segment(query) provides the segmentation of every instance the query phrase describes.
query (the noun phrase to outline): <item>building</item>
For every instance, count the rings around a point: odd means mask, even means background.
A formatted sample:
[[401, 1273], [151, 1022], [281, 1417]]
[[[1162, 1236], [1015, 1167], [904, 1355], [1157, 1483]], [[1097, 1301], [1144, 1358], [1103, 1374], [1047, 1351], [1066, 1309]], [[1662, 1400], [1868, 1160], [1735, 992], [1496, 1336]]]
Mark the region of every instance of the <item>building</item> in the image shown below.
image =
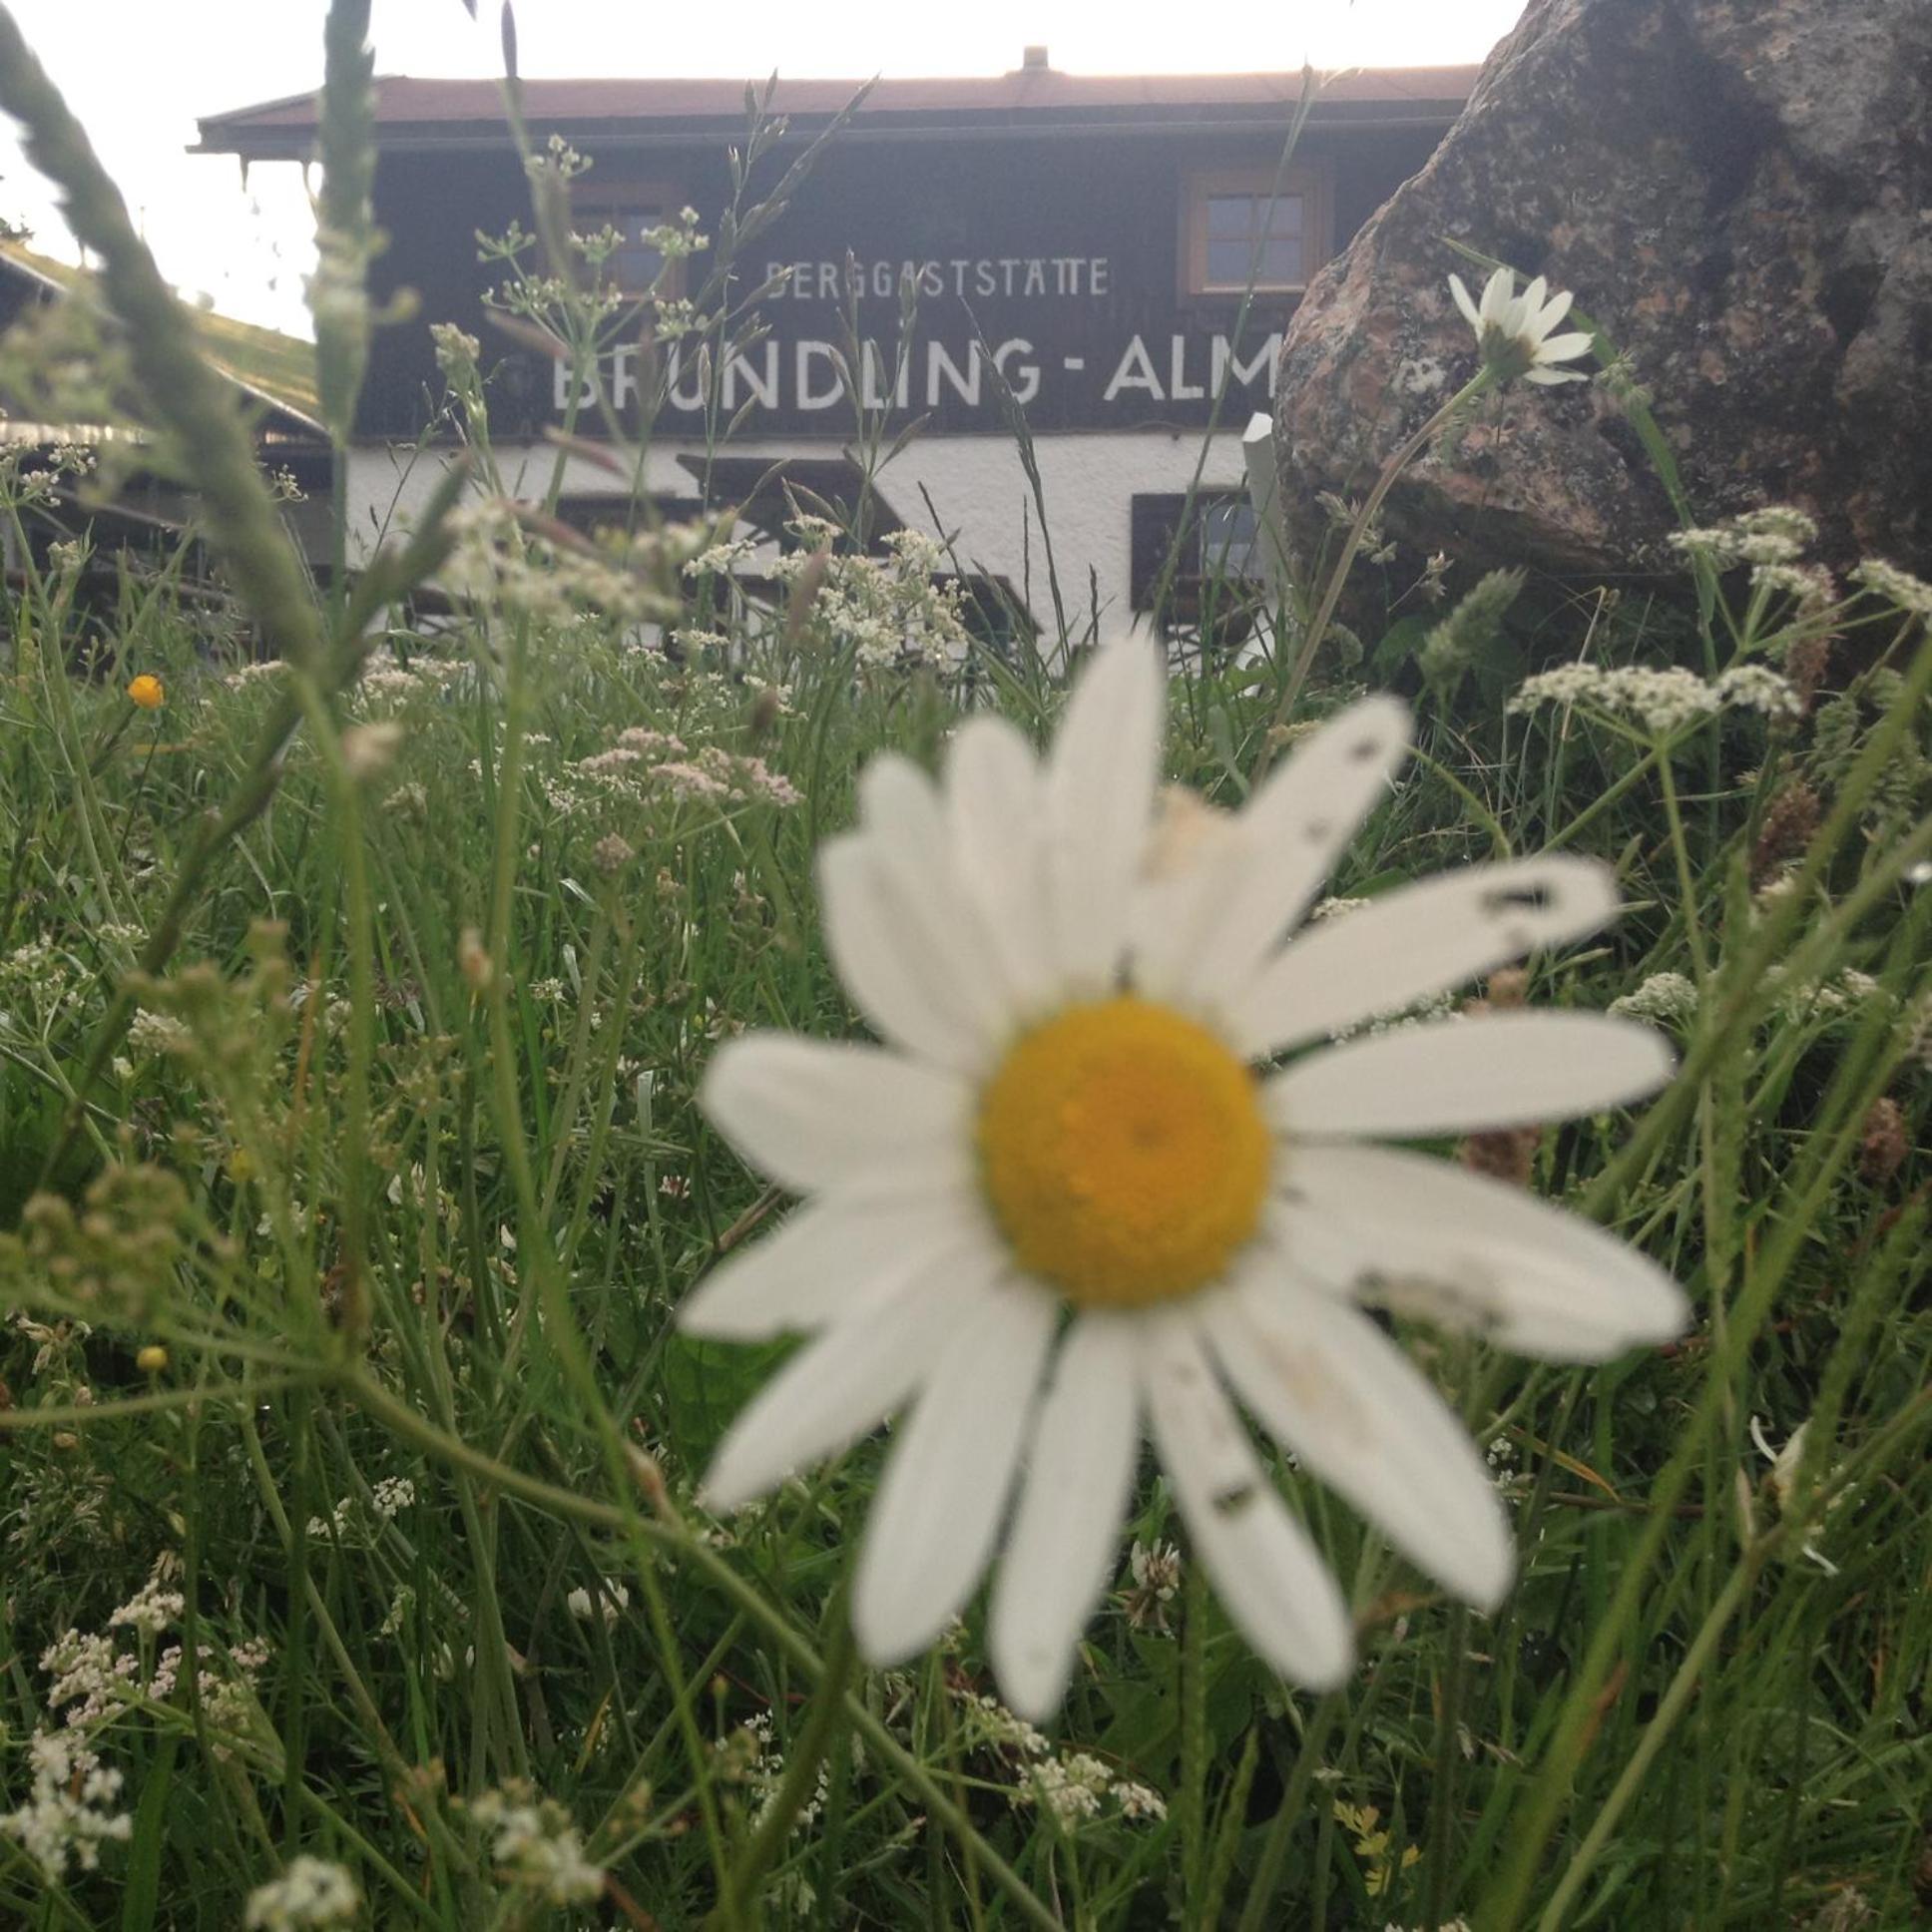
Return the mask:
[[[0, 528], [0, 569], [10, 583], [23, 566], [22, 542], [42, 554], [50, 543], [88, 539], [89, 555], [82, 581], [110, 589], [123, 554], [157, 562], [173, 558], [195, 525], [196, 494], [152, 455], [139, 397], [130, 392], [83, 416], [30, 390], [19, 390], [0, 365], [0, 453], [49, 478], [47, 489], [25, 507], [19, 529]], [[330, 458], [327, 434], [319, 421], [311, 343], [202, 309], [196, 319], [209, 360], [231, 385], [263, 467], [288, 478], [300, 494], [282, 508], [295, 540], [319, 558], [326, 558]], [[93, 306], [103, 338], [111, 343], [118, 325], [101, 307], [98, 284], [90, 272], [9, 240], [0, 242], [0, 332], [59, 326], [58, 305], [73, 301]], [[81, 475], [55, 458], [62, 451], [89, 450], [99, 460]], [[184, 573], [191, 582], [209, 576], [212, 566], [197, 544]], [[23, 369], [45, 356], [23, 355], [16, 359]]]
[[[1314, 271], [1429, 155], [1474, 84], [1475, 67], [1356, 71], [1318, 89], [1285, 164], [1286, 139], [1304, 99], [1302, 76], [1087, 77], [1056, 72], [1036, 48], [1018, 71], [993, 79], [879, 81], [828, 139], [781, 217], [737, 250], [737, 297], [765, 282], [765, 335], [732, 356], [700, 358], [685, 341], [613, 340], [601, 366], [606, 395], [627, 425], [656, 408], [644, 466], [647, 489], [668, 506], [740, 503], [753, 524], [775, 531], [785, 490], [847, 505], [861, 486], [862, 414], [883, 441], [920, 424], [868, 491], [874, 532], [902, 524], [948, 533], [981, 598], [1052, 634], [1058, 613], [1033, 492], [1009, 416], [1017, 402], [1033, 442], [1060, 609], [1073, 636], [1107, 635], [1146, 620], [1161, 589], [1184, 624], [1204, 554], [1242, 564], [1251, 536], [1240, 434], [1268, 403], [1284, 320]], [[452, 320], [486, 342], [494, 442], [535, 495], [550, 481], [558, 425], [595, 437], [599, 420], [561, 368], [487, 325], [482, 295], [501, 267], [480, 260], [477, 237], [531, 224], [529, 194], [495, 83], [388, 78], [377, 82], [376, 220], [390, 240], [375, 268], [378, 295], [414, 289], [417, 320], [382, 331], [373, 353], [347, 485], [353, 530], [375, 532], [434, 481], [415, 451], [440, 385], [427, 324]], [[689, 205], [716, 238], [746, 129], [746, 88], [712, 80], [525, 81], [522, 108], [536, 146], [558, 135], [594, 163], [572, 186], [574, 229], [614, 226], [627, 237], [606, 271], [647, 285], [662, 263], [643, 238]], [[312, 156], [317, 103], [310, 95], [205, 119], [200, 149], [256, 163]], [[777, 174], [850, 105], [856, 83], [778, 82], [769, 106], [787, 125], [762, 167]], [[575, 514], [629, 485], [596, 461], [571, 459], [564, 488]], [[701, 292], [704, 254], [676, 263], [658, 293]], [[722, 452], [705, 432], [726, 418], [732, 431]]]

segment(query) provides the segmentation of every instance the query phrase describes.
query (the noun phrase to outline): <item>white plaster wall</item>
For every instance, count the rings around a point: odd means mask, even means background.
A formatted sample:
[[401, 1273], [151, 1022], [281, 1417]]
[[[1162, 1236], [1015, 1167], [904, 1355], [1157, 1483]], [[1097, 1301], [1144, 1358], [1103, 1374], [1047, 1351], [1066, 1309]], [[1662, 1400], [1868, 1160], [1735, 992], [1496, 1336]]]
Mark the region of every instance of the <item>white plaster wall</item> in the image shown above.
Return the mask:
[[[1130, 629], [1130, 499], [1137, 494], [1180, 494], [1189, 488], [1202, 457], [1202, 432], [1142, 432], [1041, 435], [1035, 440], [1053, 559], [1070, 630], [1078, 640], [1096, 631], [1103, 640]], [[1037, 515], [1015, 443], [1005, 436], [916, 438], [878, 478], [878, 493], [901, 522], [937, 535], [926, 496], [968, 567], [1007, 580], [1049, 639], [1056, 633], [1056, 618]], [[348, 497], [353, 541], [362, 552], [425, 501], [441, 471], [442, 454], [404, 449], [358, 448], [349, 458]], [[538, 499], [546, 492], [559, 454], [547, 445], [523, 445], [496, 450], [507, 489], [519, 496]], [[703, 450], [690, 442], [663, 441], [649, 451], [645, 485], [654, 493], [693, 494], [697, 484], [678, 456]], [[1243, 455], [1238, 425], [1213, 437], [1200, 475], [1203, 489], [1242, 488]], [[728, 452], [736, 458], [833, 457], [839, 445], [816, 439], [733, 440]], [[580, 458], [566, 458], [564, 489], [570, 495], [623, 494], [625, 481]]]

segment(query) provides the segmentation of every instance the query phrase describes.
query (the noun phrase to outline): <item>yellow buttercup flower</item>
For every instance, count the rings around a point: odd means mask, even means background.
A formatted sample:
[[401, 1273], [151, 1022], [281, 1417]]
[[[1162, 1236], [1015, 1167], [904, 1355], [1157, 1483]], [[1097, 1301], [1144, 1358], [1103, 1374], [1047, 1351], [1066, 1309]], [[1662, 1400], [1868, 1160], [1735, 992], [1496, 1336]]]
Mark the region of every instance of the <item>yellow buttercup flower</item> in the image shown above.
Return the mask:
[[165, 704], [166, 692], [163, 683], [158, 677], [150, 674], [142, 674], [135, 677], [127, 688], [127, 696], [132, 703], [142, 710], [152, 711], [160, 709]]

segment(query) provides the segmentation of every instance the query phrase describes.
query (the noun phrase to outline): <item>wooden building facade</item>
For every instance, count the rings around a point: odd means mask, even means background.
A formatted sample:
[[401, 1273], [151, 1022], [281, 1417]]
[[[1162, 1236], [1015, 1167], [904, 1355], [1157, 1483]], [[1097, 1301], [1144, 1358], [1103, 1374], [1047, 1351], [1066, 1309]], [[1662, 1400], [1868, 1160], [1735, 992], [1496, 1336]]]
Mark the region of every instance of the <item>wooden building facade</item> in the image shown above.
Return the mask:
[[[1476, 69], [1390, 69], [1344, 75], [1319, 90], [1284, 161], [1303, 91], [1301, 76], [1088, 77], [1057, 73], [1035, 49], [1003, 78], [880, 82], [825, 146], [783, 215], [739, 252], [738, 293], [771, 282], [760, 306], [768, 332], [714, 373], [685, 342], [615, 341], [599, 367], [603, 390], [627, 425], [656, 396], [646, 483], [663, 500], [720, 500], [791, 472], [819, 495], [836, 494], [864, 411], [891, 436], [924, 419], [876, 486], [882, 521], [957, 534], [958, 556], [1044, 624], [1053, 616], [1043, 540], [1010, 418], [1017, 404], [1033, 437], [1055, 568], [1074, 631], [1108, 634], [1143, 619], [1197, 474], [1200, 525], [1184, 535], [1189, 556], [1242, 540], [1240, 431], [1269, 402], [1282, 327], [1311, 274], [1424, 160], [1461, 108]], [[382, 331], [370, 367], [348, 485], [355, 528], [372, 531], [433, 483], [433, 466], [399, 457], [423, 435], [439, 385], [427, 324], [452, 320], [486, 342], [493, 437], [540, 489], [553, 459], [547, 429], [597, 435], [599, 420], [559, 366], [488, 328], [482, 297], [502, 267], [479, 259], [477, 237], [530, 223], [528, 189], [494, 84], [388, 79], [378, 82], [376, 219], [390, 240], [376, 266], [379, 294], [414, 289], [418, 320]], [[594, 164], [573, 186], [572, 227], [624, 231], [614, 272], [650, 275], [644, 233], [690, 206], [711, 236], [730, 198], [729, 150], [745, 136], [744, 87], [725, 81], [526, 81], [522, 108], [537, 144], [559, 135]], [[306, 96], [204, 120], [201, 148], [256, 163], [311, 155], [317, 103]], [[845, 82], [780, 82], [770, 106], [787, 120], [777, 168], [830, 124], [858, 90]], [[627, 486], [590, 462], [573, 465], [568, 492], [588, 498]], [[709, 266], [703, 253], [677, 265], [660, 292], [696, 291]], [[723, 465], [705, 432], [721, 415], [735, 421]]]

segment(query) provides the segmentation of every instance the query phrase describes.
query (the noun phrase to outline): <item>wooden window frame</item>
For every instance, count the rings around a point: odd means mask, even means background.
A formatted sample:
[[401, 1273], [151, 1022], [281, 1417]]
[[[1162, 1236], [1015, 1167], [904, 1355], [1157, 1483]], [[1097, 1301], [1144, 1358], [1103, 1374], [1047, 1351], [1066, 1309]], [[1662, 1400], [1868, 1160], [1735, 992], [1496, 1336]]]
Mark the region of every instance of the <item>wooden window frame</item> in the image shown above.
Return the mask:
[[1332, 252], [1332, 177], [1326, 166], [1301, 164], [1280, 172], [1272, 163], [1238, 167], [1194, 168], [1186, 172], [1181, 200], [1178, 256], [1180, 295], [1184, 302], [1237, 298], [1247, 290], [1246, 277], [1236, 284], [1208, 282], [1208, 204], [1210, 197], [1236, 195], [1279, 199], [1299, 196], [1303, 205], [1304, 279], [1293, 282], [1273, 282], [1257, 278], [1252, 285], [1256, 295], [1304, 293], [1308, 280]]
[[[679, 213], [691, 200], [686, 190], [669, 180], [657, 178], [641, 179], [601, 178], [595, 173], [571, 185], [571, 222], [577, 233], [588, 233], [605, 226], [617, 226], [619, 215], [642, 209], [656, 212], [659, 225], [676, 224]], [[654, 290], [622, 288], [619, 292], [628, 300], [637, 301], [652, 295], [661, 300], [674, 300], [686, 294], [686, 257], [667, 260], [665, 272]]]

